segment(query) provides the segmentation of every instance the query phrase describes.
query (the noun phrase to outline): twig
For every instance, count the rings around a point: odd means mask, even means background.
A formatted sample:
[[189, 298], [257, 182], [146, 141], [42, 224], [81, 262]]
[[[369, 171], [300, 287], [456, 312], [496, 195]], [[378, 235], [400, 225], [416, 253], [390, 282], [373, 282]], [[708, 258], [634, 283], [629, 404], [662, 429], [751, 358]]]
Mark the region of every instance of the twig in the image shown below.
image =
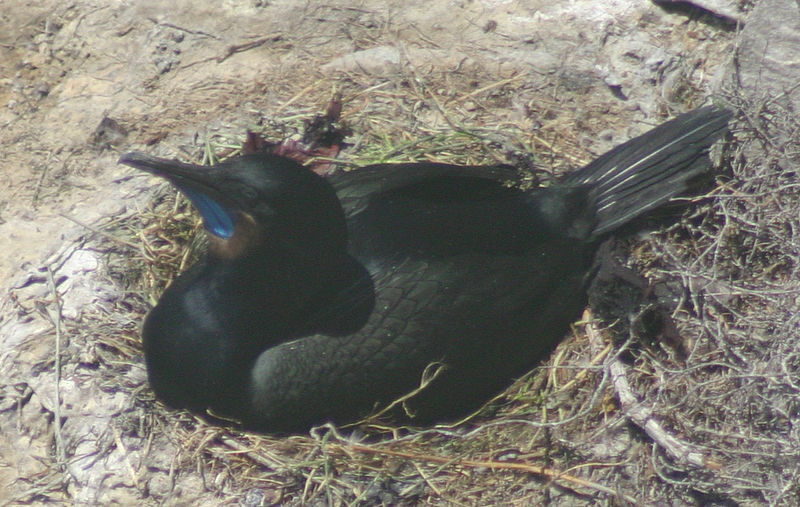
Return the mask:
[[273, 42], [281, 40], [283, 34], [276, 34], [245, 43], [232, 45], [227, 48], [224, 54], [216, 58], [217, 63], [220, 63], [236, 53], [243, 52], [260, 46], [268, 42]]
[[[651, 408], [641, 403], [634, 394], [627, 380], [627, 367], [616, 357], [609, 362], [609, 369], [611, 380], [619, 399], [623, 411], [635, 424], [641, 428], [660, 446], [678, 461], [713, 470], [718, 470], [722, 468], [721, 464], [710, 459], [687, 443], [680, 440], [667, 432], [663, 426], [653, 416]], [[584, 317], [586, 332], [591, 342], [600, 342], [599, 332], [593, 321], [590, 310], [586, 310]]]
[[127, 449], [122, 440], [121, 435], [118, 429], [115, 425], [111, 425], [111, 429], [114, 437], [115, 442], [124, 459], [125, 465], [134, 487], [139, 488], [139, 483], [136, 471], [130, 461]]
[[47, 175], [49, 166], [52, 159], [52, 152], [49, 152], [47, 158], [42, 167], [42, 171], [36, 185], [31, 202], [33, 206], [37, 205], [42, 188]]
[[60, 216], [82, 227], [87, 229], [92, 232], [103, 236], [113, 241], [124, 245], [132, 248], [136, 250], [140, 250], [141, 246], [110, 234], [100, 229], [93, 227], [63, 213], [59, 213], [59, 217]]
[[208, 37], [219, 41], [219, 37], [204, 31], [196, 30], [191, 30], [171, 23], [165, 22], [161, 22], [151, 16], [147, 19], [157, 25], [163, 26], [194, 35], [198, 35]]
[[201, 64], [213, 61], [217, 63], [221, 63], [237, 52], [241, 52], [260, 46], [269, 41], [277, 41], [282, 38], [282, 34], [278, 34], [272, 36], [264, 37], [260, 39], [242, 44], [232, 45], [227, 47], [224, 54], [216, 57], [209, 57], [194, 61], [180, 66], [180, 69], [186, 69]]
[[422, 94], [428, 96], [447, 124], [455, 131], [464, 131], [465, 129], [457, 124], [452, 120], [440, 101], [439, 101], [437, 96], [429, 90], [427, 86], [423, 84], [423, 81], [420, 77], [416, 67], [412, 62], [406, 50], [405, 46], [400, 45], [400, 49], [412, 74], [413, 74], [415, 81], [423, 86]]
[[472, 468], [487, 468], [493, 470], [520, 471], [548, 477], [554, 481], [562, 480], [567, 482], [621, 498], [636, 505], [636, 499], [628, 495], [622, 495], [614, 489], [571, 475], [553, 469], [527, 463], [513, 462], [504, 462], [449, 458], [431, 455], [424, 455], [407, 452], [376, 448], [360, 444], [350, 443], [348, 444], [336, 444], [343, 448], [371, 454], [379, 454], [413, 460], [455, 465]]
[[61, 428], [61, 402], [60, 391], [61, 369], [61, 302], [51, 268], [47, 266], [48, 281], [53, 294], [56, 309], [55, 314], [48, 312], [55, 328], [56, 339], [55, 342], [55, 358], [54, 363], [55, 385], [54, 416], [55, 420], [54, 427], [57, 460], [60, 466], [66, 466], [66, 457]]
[[385, 414], [401, 404], [407, 415], [412, 416], [405, 402], [412, 398], [421, 392], [445, 370], [446, 366], [441, 363], [434, 362], [427, 365], [422, 375], [419, 386], [410, 392], [394, 400], [390, 404], [360, 421], [343, 426], [343, 428], [348, 428], [375, 421]]
[[298, 92], [285, 102], [276, 109], [273, 114], [276, 115], [285, 109], [290, 105], [298, 100], [303, 96], [325, 82], [321, 79], [307, 86]]
[[454, 100], [454, 102], [458, 103], [463, 102], [469, 99], [482, 93], [490, 90], [504, 85], [509, 84], [522, 78], [525, 74], [518, 74], [509, 78], [497, 81], [473, 91]]

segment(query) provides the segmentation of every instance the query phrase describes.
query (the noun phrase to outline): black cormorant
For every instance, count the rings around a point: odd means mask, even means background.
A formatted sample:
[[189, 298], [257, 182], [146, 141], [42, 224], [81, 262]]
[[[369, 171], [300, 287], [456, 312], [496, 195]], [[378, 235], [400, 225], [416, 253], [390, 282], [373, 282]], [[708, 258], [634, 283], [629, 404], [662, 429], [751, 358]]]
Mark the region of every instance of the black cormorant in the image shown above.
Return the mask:
[[245, 428], [268, 432], [296, 432], [324, 422], [349, 423], [417, 388], [428, 366], [443, 367], [429, 385], [405, 404], [415, 423], [450, 419], [467, 413], [538, 363], [560, 341], [584, 305], [598, 242], [608, 234], [687, 189], [687, 182], [709, 169], [708, 148], [725, 133], [731, 113], [715, 107], [705, 107], [682, 115], [614, 149], [547, 188], [525, 190], [504, 184], [517, 174], [506, 166], [459, 166], [430, 163], [373, 165], [323, 178], [288, 158], [267, 154], [251, 154], [206, 167], [134, 153], [123, 154], [120, 162], [165, 178], [187, 195], [202, 215], [210, 240], [208, 257], [178, 277], [147, 317], [142, 332], [150, 386], [166, 404], [203, 413], [208, 411], [240, 422]]

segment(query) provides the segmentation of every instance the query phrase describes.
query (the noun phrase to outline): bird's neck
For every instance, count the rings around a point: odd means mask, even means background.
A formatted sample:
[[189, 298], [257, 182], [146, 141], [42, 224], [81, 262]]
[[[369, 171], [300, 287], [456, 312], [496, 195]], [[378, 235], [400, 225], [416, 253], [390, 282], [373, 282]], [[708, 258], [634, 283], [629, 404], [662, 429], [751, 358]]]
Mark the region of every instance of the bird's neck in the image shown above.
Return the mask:
[[[239, 246], [235, 235], [222, 246], [220, 240], [209, 247], [207, 264], [215, 274], [216, 279], [222, 281], [233, 290], [240, 290], [249, 293], [261, 293], [260, 298], [295, 301], [320, 291], [328, 278], [350, 262], [347, 252], [342, 248], [322, 244], [318, 245], [299, 244], [280, 238], [275, 238], [271, 241], [265, 241], [259, 245]], [[241, 255], [230, 255], [238, 249], [243, 249]]]
[[208, 251], [210, 257], [223, 261], [232, 261], [238, 259], [247, 257], [252, 249], [256, 248], [262, 240], [262, 233], [252, 216], [240, 212], [236, 217], [233, 235], [228, 238], [222, 238], [216, 235], [208, 233], [209, 242]]
[[240, 340], [236, 346], [239, 353], [246, 355], [263, 346], [263, 336], [294, 337], [318, 329], [309, 329], [308, 316], [328, 304], [342, 288], [354, 284], [349, 280], [343, 280], [343, 270], [352, 271], [348, 266], [354, 261], [345, 254], [333, 252], [314, 252], [314, 256], [306, 255], [294, 255], [290, 252], [278, 249], [264, 249], [233, 260], [210, 259], [203, 270], [203, 293], [211, 295], [211, 311], [228, 319], [238, 331], [232, 334]]

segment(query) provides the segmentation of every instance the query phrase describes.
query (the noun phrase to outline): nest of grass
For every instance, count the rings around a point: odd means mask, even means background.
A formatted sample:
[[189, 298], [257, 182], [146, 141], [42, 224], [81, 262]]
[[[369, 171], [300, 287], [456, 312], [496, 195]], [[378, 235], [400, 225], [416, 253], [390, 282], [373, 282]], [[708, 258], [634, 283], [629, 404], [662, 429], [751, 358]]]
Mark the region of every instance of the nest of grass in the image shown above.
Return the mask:
[[[588, 312], [548, 360], [462, 424], [423, 429], [370, 426], [346, 432], [327, 425], [302, 436], [271, 437], [211, 426], [188, 413], [164, 409], [143, 383], [112, 384], [111, 379], [142, 362], [133, 327], [94, 332], [108, 353], [103, 362], [110, 389], [126, 392], [134, 402], [126, 430], [148, 442], [153, 434], [166, 434], [181, 451], [164, 459], [169, 481], [182, 474], [199, 474], [202, 485], [223, 503], [300, 505], [533, 504], [639, 504], [646, 501], [792, 504], [799, 494], [800, 437], [797, 432], [799, 353], [790, 337], [797, 336], [800, 239], [797, 230], [800, 189], [786, 168], [796, 163], [797, 123], [788, 112], [744, 103], [728, 97], [744, 119], [729, 159], [730, 174], [688, 208], [677, 222], [642, 239], [627, 238], [622, 253], [608, 254], [646, 277], [645, 281], [610, 275], [595, 283], [589, 294], [598, 315]], [[604, 105], [591, 106], [581, 117], [570, 105], [541, 94], [518, 75], [480, 86], [449, 72], [420, 78], [413, 71], [399, 80], [374, 82], [365, 77], [337, 82], [345, 105], [342, 118], [355, 132], [344, 155], [346, 165], [425, 160], [464, 164], [512, 162], [542, 181], [590, 160], [578, 132], [597, 132], [616, 116]], [[138, 321], [168, 283], [198, 256], [202, 227], [188, 203], [167, 185], [141, 212], [104, 230], [120, 240], [109, 251], [109, 273], [131, 292], [119, 309]], [[296, 135], [329, 97], [329, 87], [313, 85], [277, 109], [281, 113], [255, 122], [266, 138], [280, 139]], [[235, 141], [213, 136], [204, 146], [187, 149], [199, 158], [220, 151], [236, 152]], [[759, 127], [763, 121], [787, 135], [781, 147]], [[144, 496], [149, 494], [147, 470], [131, 470]], [[754, 165], [742, 146], [759, 147], [769, 155]], [[509, 117], [498, 118], [497, 111], [517, 111]]]

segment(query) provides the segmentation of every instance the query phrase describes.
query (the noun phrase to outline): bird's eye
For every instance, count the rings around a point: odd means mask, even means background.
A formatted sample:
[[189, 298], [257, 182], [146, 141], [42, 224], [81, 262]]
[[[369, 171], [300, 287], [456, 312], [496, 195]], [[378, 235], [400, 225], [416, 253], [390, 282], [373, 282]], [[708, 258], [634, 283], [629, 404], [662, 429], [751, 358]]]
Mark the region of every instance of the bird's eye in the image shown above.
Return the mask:
[[249, 201], [253, 201], [257, 199], [257, 194], [256, 190], [251, 187], [245, 186], [246, 187], [242, 187], [240, 192], [243, 197], [247, 200]]

